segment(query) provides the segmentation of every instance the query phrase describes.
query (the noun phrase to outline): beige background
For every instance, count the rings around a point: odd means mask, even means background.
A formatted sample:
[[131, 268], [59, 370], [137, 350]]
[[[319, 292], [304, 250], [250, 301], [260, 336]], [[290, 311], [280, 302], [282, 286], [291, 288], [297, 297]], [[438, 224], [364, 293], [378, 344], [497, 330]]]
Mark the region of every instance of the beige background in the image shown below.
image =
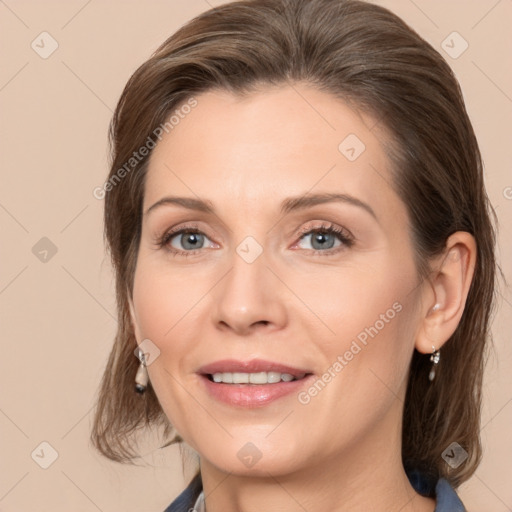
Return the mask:
[[[102, 201], [93, 198], [92, 190], [103, 183], [107, 173], [107, 127], [120, 93], [130, 75], [160, 43], [190, 18], [220, 2], [211, 0], [133, 1], [79, 0], [52, 2], [0, 0], [0, 130], [2, 185], [0, 189], [1, 256], [0, 296], [2, 351], [0, 358], [0, 511], [162, 511], [185, 486], [177, 447], [156, 452], [150, 445], [144, 452], [145, 466], [128, 467], [106, 461], [91, 449], [88, 440], [94, 397], [116, 328], [113, 280], [102, 242]], [[445, 1], [441, 0], [383, 0], [378, 2], [400, 15], [445, 56], [460, 80], [486, 165], [486, 184], [501, 223], [500, 250], [503, 267], [510, 281], [510, 264], [504, 262], [511, 254], [512, 181], [511, 170], [512, 74], [510, 69], [512, 42], [512, 0]], [[475, 476], [458, 490], [470, 511], [503, 512], [512, 509], [512, 350], [510, 342], [512, 303], [510, 289], [501, 288], [500, 307], [493, 325], [496, 351], [487, 368], [482, 426], [485, 457]], [[440, 45], [455, 30], [470, 44], [467, 50], [456, 59], [447, 55]], [[39, 36], [45, 30], [58, 42], [58, 49], [45, 60], [39, 54], [52, 48], [49, 36]], [[461, 49], [462, 40], [454, 39], [452, 52]], [[52, 454], [58, 458], [46, 470], [39, 466], [52, 462]]]

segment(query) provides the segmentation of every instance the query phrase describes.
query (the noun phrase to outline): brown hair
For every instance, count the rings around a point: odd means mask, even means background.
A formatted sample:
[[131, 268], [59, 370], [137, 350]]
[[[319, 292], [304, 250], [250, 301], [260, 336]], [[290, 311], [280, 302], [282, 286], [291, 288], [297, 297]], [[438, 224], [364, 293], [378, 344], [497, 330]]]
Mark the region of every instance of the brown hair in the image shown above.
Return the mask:
[[[130, 160], [134, 151], [156, 140], [155, 129], [191, 97], [216, 88], [243, 95], [262, 86], [306, 82], [374, 116], [391, 136], [386, 145], [393, 168], [393, 186], [407, 207], [411, 223], [419, 278], [429, 279], [429, 258], [441, 253], [450, 234], [460, 230], [472, 233], [477, 243], [477, 261], [463, 316], [452, 338], [443, 346], [441, 364], [433, 383], [428, 381], [429, 357], [415, 351], [411, 362], [403, 420], [402, 458], [405, 467], [418, 468], [434, 478], [444, 476], [456, 487], [473, 475], [481, 459], [479, 432], [482, 380], [491, 314], [494, 308], [496, 266], [494, 251], [496, 217], [485, 192], [481, 156], [458, 83], [449, 66], [433, 48], [398, 17], [382, 7], [355, 0], [246, 0], [222, 5], [200, 15], [178, 30], [130, 77], [117, 106], [110, 128], [112, 162], [105, 202], [105, 234], [115, 271], [119, 326], [100, 389], [91, 440], [104, 456], [120, 462], [132, 462], [136, 455], [133, 442], [139, 429], [152, 425], [162, 427], [166, 439], [173, 431], [150, 385], [143, 398], [134, 393], [134, 377], [139, 363], [134, 354], [136, 342], [130, 321], [128, 299], [131, 293], [140, 237], [145, 175], [150, 154], [136, 163]], [[455, 440], [469, 453], [469, 458], [456, 469], [449, 468], [440, 455]], [[119, 180], [119, 170], [130, 161], [131, 168]]]

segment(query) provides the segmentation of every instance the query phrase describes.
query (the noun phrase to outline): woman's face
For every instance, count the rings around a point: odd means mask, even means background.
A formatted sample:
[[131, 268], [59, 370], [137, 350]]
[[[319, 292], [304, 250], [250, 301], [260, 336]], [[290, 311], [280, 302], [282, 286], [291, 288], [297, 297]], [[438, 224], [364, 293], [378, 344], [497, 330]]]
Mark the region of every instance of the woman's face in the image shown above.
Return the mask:
[[[418, 326], [422, 288], [416, 275], [406, 207], [391, 187], [390, 165], [375, 120], [351, 110], [346, 104], [305, 84], [264, 89], [242, 99], [227, 92], [212, 91], [196, 96], [197, 104], [164, 136], [153, 151], [146, 178], [141, 239], [134, 281], [132, 314], [137, 340], [158, 355], [148, 366], [150, 381], [166, 414], [184, 440], [200, 454], [203, 462], [235, 474], [279, 474], [353, 455], [376, 462], [385, 446], [400, 447], [402, 410], [409, 363]], [[188, 228], [193, 233], [163, 235]], [[261, 364], [243, 366], [257, 359]]]

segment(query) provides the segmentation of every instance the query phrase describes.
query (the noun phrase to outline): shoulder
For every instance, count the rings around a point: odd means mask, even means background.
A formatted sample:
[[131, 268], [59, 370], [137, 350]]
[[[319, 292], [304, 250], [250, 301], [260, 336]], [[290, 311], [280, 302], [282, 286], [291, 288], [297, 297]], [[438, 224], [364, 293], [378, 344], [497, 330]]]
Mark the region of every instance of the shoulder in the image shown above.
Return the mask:
[[193, 509], [197, 499], [202, 490], [202, 483], [200, 473], [197, 473], [185, 489], [163, 512], [188, 512]]
[[436, 496], [436, 507], [435, 512], [467, 512], [463, 504], [453, 488], [447, 480], [443, 478], [440, 478], [437, 483], [435, 488]]
[[432, 476], [417, 469], [408, 469], [406, 472], [411, 484], [416, 491], [423, 496], [432, 497], [436, 499], [436, 507], [435, 512], [466, 512], [465, 507], [452, 486], [447, 479], [443, 478], [436, 479]]

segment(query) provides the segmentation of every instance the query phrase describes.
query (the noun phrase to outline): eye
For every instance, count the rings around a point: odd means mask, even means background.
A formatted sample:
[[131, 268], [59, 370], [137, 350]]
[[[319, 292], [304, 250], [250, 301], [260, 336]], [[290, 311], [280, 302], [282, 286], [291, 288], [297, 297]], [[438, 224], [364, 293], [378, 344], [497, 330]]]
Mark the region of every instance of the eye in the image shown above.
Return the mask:
[[171, 238], [171, 246], [175, 248], [180, 249], [179, 245], [181, 244], [186, 251], [193, 250], [200, 248], [204, 245], [205, 235], [195, 231], [186, 230], [179, 232], [175, 233]]
[[[314, 254], [324, 253], [328, 256], [351, 247], [355, 242], [353, 237], [348, 231], [330, 224], [322, 224], [321, 226], [302, 229], [298, 234], [300, 238], [298, 245], [302, 242], [307, 241], [306, 247], [299, 247], [308, 250], [312, 250]], [[170, 230], [166, 232], [156, 240], [156, 244], [159, 248], [163, 248], [175, 256], [188, 256], [197, 254], [200, 250], [205, 248], [205, 243], [210, 242], [210, 248], [214, 248], [218, 247], [215, 243], [211, 242], [207, 236], [195, 226], [183, 226], [180, 228]]]
[[161, 248], [166, 248], [171, 253], [178, 255], [188, 256], [192, 254], [196, 254], [197, 251], [204, 248], [205, 241], [209, 241], [212, 247], [216, 246], [209, 240], [207, 236], [194, 226], [186, 226], [179, 229], [169, 231], [163, 234], [157, 241], [157, 246]]
[[[354, 239], [347, 231], [332, 225], [328, 225], [322, 224], [321, 226], [313, 228], [308, 227], [300, 232], [301, 237], [301, 241], [308, 241], [307, 246], [302, 248], [313, 250], [315, 253], [324, 252], [331, 254], [350, 247], [354, 244]], [[330, 249], [335, 249], [334, 251], [330, 251]]]

